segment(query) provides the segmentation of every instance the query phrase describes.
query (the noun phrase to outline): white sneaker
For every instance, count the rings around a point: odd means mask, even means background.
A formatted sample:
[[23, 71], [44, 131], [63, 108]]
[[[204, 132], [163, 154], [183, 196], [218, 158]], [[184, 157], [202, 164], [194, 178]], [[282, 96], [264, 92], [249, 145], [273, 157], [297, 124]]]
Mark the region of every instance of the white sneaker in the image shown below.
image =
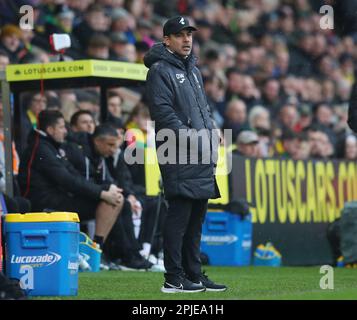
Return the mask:
[[156, 264], [152, 264], [154, 265], [149, 269], [148, 270], [148, 271], [155, 272], [166, 272], [166, 271], [163, 265]]
[[158, 259], [152, 254], [150, 254], [148, 258], [149, 261], [154, 264], [157, 264]]
[[139, 251], [140, 254], [144, 259], [148, 259], [148, 255], [143, 249]]

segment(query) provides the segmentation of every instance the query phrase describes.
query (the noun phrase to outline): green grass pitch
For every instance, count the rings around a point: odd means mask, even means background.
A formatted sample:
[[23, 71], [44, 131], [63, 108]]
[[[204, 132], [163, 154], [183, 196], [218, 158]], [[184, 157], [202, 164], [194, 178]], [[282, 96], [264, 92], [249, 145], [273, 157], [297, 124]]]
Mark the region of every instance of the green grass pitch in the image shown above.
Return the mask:
[[99, 299], [124, 300], [218, 300], [301, 300], [341, 299], [357, 300], [357, 269], [334, 268], [334, 289], [320, 289], [320, 279], [325, 275], [320, 273], [320, 267], [281, 267], [277, 268], [267, 267], [215, 267], [211, 266], [204, 268], [211, 279], [217, 282], [226, 284], [229, 288], [226, 292], [218, 293], [205, 292], [201, 293], [185, 293], [166, 294], [159, 292], [163, 282], [163, 273], [153, 272], [102, 271], [98, 273], [79, 273], [79, 287], [78, 296], [70, 297], [36, 297], [32, 299], [78, 299], [95, 300]]

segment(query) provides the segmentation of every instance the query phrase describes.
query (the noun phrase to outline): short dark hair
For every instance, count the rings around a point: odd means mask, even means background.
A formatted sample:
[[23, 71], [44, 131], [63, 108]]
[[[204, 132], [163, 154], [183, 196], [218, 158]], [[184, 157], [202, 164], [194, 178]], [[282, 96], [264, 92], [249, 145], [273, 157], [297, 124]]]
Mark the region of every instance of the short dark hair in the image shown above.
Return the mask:
[[96, 127], [92, 137], [95, 138], [109, 136], [114, 137], [118, 137], [118, 133], [115, 128], [108, 124], [101, 124]]
[[70, 121], [70, 126], [72, 127], [77, 125], [79, 117], [84, 114], [90, 115], [94, 121], [94, 117], [91, 111], [87, 110], [80, 110], [78, 111], [77, 111], [71, 116]]
[[107, 95], [107, 99], [110, 99], [114, 97], [119, 97], [122, 103], [123, 99], [122, 97], [118, 92], [114, 91], [108, 91]]
[[49, 126], [53, 126], [57, 123], [60, 118], [64, 119], [64, 117], [61, 112], [60, 112], [57, 110], [44, 110], [40, 112], [38, 116], [38, 129], [43, 130], [41, 131], [46, 131], [46, 130]]

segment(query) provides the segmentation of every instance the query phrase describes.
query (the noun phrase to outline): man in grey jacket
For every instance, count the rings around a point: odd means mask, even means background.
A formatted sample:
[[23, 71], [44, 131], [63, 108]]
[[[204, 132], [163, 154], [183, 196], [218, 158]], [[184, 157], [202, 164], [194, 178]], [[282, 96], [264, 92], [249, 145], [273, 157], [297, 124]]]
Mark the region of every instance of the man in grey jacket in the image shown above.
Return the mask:
[[[188, 20], [181, 16], [170, 18], [165, 24], [163, 30], [164, 36], [163, 43], [155, 44], [144, 58], [145, 65], [150, 69], [147, 76], [146, 94], [152, 120], [155, 122], [156, 142], [159, 164], [164, 186], [164, 192], [169, 204], [169, 208], [164, 227], [164, 245], [165, 283], [161, 290], [166, 293], [180, 292], [225, 291], [227, 286], [216, 284], [201, 272], [200, 248], [201, 230], [207, 208], [208, 199], [221, 196], [215, 178], [215, 162], [219, 140], [211, 115], [203, 87], [202, 77], [198, 69], [195, 65], [196, 59], [192, 53], [192, 32], [197, 29], [190, 25]], [[175, 139], [169, 141], [168, 147], [174, 147], [174, 161], [164, 162], [158, 150], [165, 144], [159, 136], [164, 131], [170, 129]]]

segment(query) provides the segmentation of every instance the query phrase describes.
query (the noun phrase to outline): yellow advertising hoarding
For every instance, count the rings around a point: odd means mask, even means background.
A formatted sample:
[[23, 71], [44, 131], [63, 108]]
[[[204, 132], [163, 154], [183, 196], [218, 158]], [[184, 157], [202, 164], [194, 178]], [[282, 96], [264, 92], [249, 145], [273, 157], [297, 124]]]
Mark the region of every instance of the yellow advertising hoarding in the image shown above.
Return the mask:
[[138, 64], [112, 61], [90, 60], [78, 60], [74, 61], [55, 62], [38, 64], [27, 64], [9, 65], [6, 69], [6, 79], [8, 82], [36, 80], [59, 79], [81, 77], [97, 77], [116, 78], [134, 80], [145, 81], [148, 69], [142, 64]]

